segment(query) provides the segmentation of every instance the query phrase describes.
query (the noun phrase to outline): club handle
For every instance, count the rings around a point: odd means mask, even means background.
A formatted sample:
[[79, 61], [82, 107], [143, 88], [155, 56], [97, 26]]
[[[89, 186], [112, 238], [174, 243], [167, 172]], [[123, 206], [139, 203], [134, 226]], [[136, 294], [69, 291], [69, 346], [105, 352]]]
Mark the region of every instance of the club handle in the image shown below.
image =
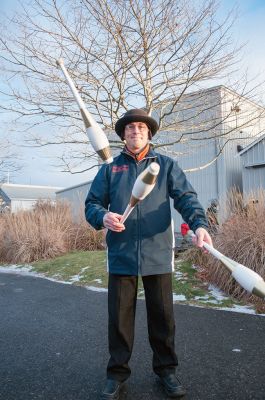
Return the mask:
[[61, 69], [64, 75], [71, 90], [80, 108], [80, 109], [85, 110], [87, 111], [85, 105], [85, 104], [82, 99], [75, 86], [75, 85], [68, 72], [64, 65], [63, 59], [60, 59], [56, 61], [57, 64]]
[[122, 223], [124, 223], [134, 208], [134, 206], [131, 206], [129, 203], [125, 210], [120, 221]]
[[[204, 249], [205, 249], [222, 263], [230, 272], [233, 272], [235, 268], [234, 261], [225, 256], [220, 252], [214, 248], [214, 247], [203, 241], [203, 245]], [[188, 233], [188, 235], [192, 237], [196, 237], [196, 235], [192, 232], [194, 231], [189, 230]]]
[[[224, 255], [214, 248], [214, 247], [203, 241], [203, 247], [219, 260], [223, 259]], [[196, 236], [191, 229], [190, 231], [189, 229], [188, 234], [188, 235], [192, 237], [196, 237]]]

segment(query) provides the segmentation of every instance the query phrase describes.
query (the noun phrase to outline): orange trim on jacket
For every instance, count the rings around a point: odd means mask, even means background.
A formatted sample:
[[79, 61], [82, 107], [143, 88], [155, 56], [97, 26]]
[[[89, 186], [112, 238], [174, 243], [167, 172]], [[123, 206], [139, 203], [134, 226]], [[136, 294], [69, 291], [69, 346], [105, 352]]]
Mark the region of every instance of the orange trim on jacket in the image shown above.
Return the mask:
[[125, 144], [125, 152], [137, 161], [141, 161], [146, 155], [149, 151], [150, 147], [150, 145], [148, 142], [145, 147], [138, 153], [134, 153], [129, 150]]

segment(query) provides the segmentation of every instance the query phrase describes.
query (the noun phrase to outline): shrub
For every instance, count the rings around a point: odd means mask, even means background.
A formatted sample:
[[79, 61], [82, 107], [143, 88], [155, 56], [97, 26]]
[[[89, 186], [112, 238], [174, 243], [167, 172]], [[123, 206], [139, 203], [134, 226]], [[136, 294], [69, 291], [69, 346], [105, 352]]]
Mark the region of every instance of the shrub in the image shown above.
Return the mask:
[[43, 259], [49, 259], [73, 250], [89, 250], [102, 249], [103, 234], [94, 231], [87, 223], [84, 217], [78, 221], [74, 221], [69, 204], [61, 202], [54, 204], [50, 202], [38, 202], [33, 210], [29, 211], [21, 211], [15, 214], [2, 214], [0, 217], [0, 261], [10, 263], [27, 263]]
[[86, 250], [90, 251], [97, 250], [101, 250], [105, 248], [104, 239], [104, 235], [103, 231], [97, 231], [88, 224], [84, 218], [77, 223], [73, 223], [73, 224], [70, 230], [68, 239], [70, 244], [71, 250]]

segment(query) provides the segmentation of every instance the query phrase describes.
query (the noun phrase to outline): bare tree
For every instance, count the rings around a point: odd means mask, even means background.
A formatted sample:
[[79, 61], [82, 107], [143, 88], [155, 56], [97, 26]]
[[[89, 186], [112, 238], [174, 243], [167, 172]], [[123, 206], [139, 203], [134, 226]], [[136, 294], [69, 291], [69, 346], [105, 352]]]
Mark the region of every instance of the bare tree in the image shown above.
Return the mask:
[[[255, 113], [240, 106], [244, 96], [251, 102], [257, 94], [257, 88], [246, 84], [247, 80], [241, 78], [232, 83], [235, 90], [213, 98], [203, 88], [239, 68], [237, 62], [241, 50], [233, 45], [231, 33], [236, 14], [232, 11], [221, 21], [216, 18], [218, 7], [216, 0], [197, 1], [147, 0], [74, 0], [62, 2], [58, 0], [32, 0], [30, 7], [24, 6], [22, 11], [9, 22], [13, 32], [6, 26], [0, 36], [2, 67], [6, 77], [6, 90], [1, 92], [11, 99], [5, 109], [16, 113], [18, 121], [26, 120], [32, 127], [26, 129], [35, 134], [29, 139], [39, 146], [54, 143], [69, 145], [71, 149], [70, 156], [67, 152], [61, 157], [67, 170], [72, 170], [73, 166], [81, 171], [92, 167], [82, 166], [83, 161], [91, 160], [95, 163], [96, 157], [88, 146], [81, 119], [69, 90], [56, 66], [56, 58], [63, 57], [70, 73], [91, 113], [107, 131], [112, 131], [116, 120], [127, 110], [134, 107], [142, 107], [157, 117], [162, 133], [155, 146], [168, 151], [174, 156], [176, 143], [227, 136], [227, 143], [231, 138], [231, 133], [253, 127], [264, 115], [264, 108], [255, 107]], [[36, 131], [40, 123], [55, 127], [56, 134], [53, 138], [36, 136]], [[227, 110], [221, 114], [215, 111], [221, 107]], [[116, 140], [111, 139], [112, 146], [120, 146]], [[222, 152], [223, 144], [217, 150], [216, 157]], [[228, 122], [224, 132], [223, 121]], [[239, 108], [240, 116], [234, 111]]]
[[12, 150], [11, 144], [9, 142], [6, 138], [0, 138], [0, 182], [1, 182], [5, 181], [8, 176], [19, 169], [18, 158], [17, 154], [15, 154]]

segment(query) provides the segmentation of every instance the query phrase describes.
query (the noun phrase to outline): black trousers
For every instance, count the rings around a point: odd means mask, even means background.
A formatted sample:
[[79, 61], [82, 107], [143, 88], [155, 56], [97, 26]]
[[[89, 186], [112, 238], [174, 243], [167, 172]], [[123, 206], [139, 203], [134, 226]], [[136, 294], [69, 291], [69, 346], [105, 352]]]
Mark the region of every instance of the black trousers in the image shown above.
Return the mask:
[[[109, 333], [109, 349], [110, 357], [107, 369], [107, 377], [121, 381], [125, 381], [130, 375], [131, 371], [128, 363], [132, 354], [134, 335], [135, 316], [137, 295], [138, 280], [138, 276], [129, 276], [109, 274], [108, 293]], [[172, 281], [172, 273], [147, 276], [142, 277], [145, 292], [147, 315], [149, 340], [153, 353], [153, 369], [156, 374], [162, 376], [174, 371], [178, 363], [174, 345], [175, 327], [173, 308]]]

